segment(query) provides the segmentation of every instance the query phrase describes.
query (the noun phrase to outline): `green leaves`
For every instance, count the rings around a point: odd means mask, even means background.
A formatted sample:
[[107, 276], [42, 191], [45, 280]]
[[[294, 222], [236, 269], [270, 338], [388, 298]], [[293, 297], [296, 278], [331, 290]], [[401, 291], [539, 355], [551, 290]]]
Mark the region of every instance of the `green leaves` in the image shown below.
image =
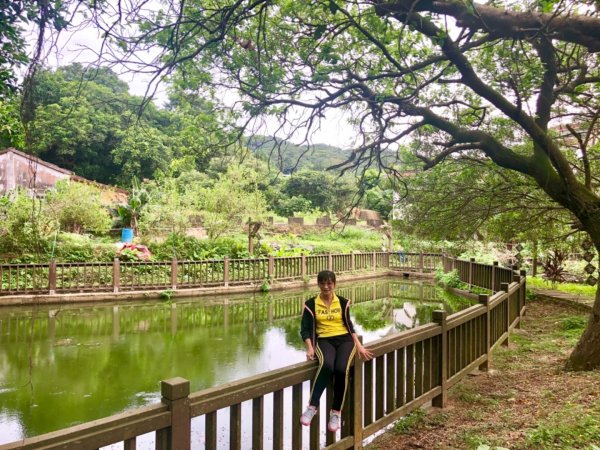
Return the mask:
[[313, 37], [315, 40], [319, 40], [324, 34], [326, 32], [327, 28], [325, 25], [321, 24], [316, 26], [313, 33]]
[[328, 6], [331, 13], [334, 14], [339, 10], [339, 6], [337, 4], [334, 0], [329, 0]]

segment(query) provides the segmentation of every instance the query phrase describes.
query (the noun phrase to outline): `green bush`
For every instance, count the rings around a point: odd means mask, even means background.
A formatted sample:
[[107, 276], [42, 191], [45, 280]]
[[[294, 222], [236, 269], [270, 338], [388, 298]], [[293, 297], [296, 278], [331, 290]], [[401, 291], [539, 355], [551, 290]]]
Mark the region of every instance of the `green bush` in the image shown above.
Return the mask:
[[458, 272], [455, 270], [446, 273], [441, 270], [437, 270], [435, 274], [435, 278], [436, 282], [446, 287], [451, 288], [457, 288], [461, 287], [463, 283], [460, 280]]
[[561, 320], [560, 324], [560, 328], [565, 331], [583, 331], [587, 323], [587, 318], [582, 316], [571, 316]]
[[101, 242], [88, 235], [81, 235], [74, 233], [60, 233], [55, 242], [52, 243], [52, 250], [48, 256], [55, 259], [60, 262], [65, 262], [112, 261], [116, 255], [117, 248], [113, 243]]
[[58, 223], [47, 216], [43, 211], [43, 202], [38, 199], [31, 199], [25, 191], [18, 190], [0, 197], [0, 252], [6, 260], [18, 260], [18, 262], [32, 262], [38, 260], [43, 254], [44, 260], [51, 245], [51, 241], [58, 231]]
[[45, 200], [45, 214], [60, 224], [61, 230], [79, 233], [86, 231], [98, 234], [104, 234], [109, 231], [112, 221], [109, 211], [100, 202], [100, 190], [93, 186], [72, 181], [59, 181], [52, 190], [48, 191]]
[[[221, 259], [227, 257], [236, 259], [249, 257], [247, 237], [243, 235], [239, 235], [224, 237], [213, 239], [198, 239], [193, 237], [172, 233], [167, 238], [164, 242], [158, 243], [149, 243], [148, 246], [153, 255], [153, 259], [158, 260], [168, 260], [174, 258], [183, 260]], [[266, 244], [255, 244], [254, 251], [254, 257], [258, 257], [267, 255], [270, 249]]]

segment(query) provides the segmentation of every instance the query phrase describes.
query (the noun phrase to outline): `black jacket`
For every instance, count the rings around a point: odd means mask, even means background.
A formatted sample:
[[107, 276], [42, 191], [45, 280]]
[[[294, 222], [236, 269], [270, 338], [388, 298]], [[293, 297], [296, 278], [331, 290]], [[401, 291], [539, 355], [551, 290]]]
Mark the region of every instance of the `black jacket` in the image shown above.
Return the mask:
[[[303, 341], [310, 338], [314, 347], [316, 340], [316, 325], [315, 321], [316, 307], [316, 296], [307, 300], [304, 304], [304, 308], [301, 323], [301, 329], [300, 333]], [[338, 296], [341, 306], [343, 312], [342, 317], [344, 324], [348, 330], [349, 334], [354, 333], [354, 327], [349, 314], [350, 300], [340, 296]]]

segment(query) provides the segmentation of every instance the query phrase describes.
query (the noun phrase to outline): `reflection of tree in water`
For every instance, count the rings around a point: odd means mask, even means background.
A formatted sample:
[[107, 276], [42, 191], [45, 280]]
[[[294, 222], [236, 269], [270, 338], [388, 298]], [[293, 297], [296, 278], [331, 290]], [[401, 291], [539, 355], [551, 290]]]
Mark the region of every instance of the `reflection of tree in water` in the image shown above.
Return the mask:
[[471, 301], [462, 297], [452, 294], [436, 286], [402, 283], [393, 283], [391, 291], [392, 297], [353, 306], [353, 315], [357, 324], [367, 331], [374, 331], [390, 327], [386, 334], [411, 329], [423, 324], [430, 323], [434, 310], [445, 310], [450, 314], [466, 308], [472, 305]]
[[281, 330], [284, 332], [286, 339], [286, 343], [296, 349], [300, 350], [304, 350], [305, 346], [303, 341], [300, 335], [300, 321], [298, 317], [293, 317], [295, 318], [281, 319], [273, 323], [273, 327]]
[[380, 300], [353, 306], [352, 313], [355, 322], [361, 326], [365, 331], [374, 331], [382, 328], [388, 325], [391, 321], [390, 313], [392, 312], [390, 302], [387, 298], [386, 300]]

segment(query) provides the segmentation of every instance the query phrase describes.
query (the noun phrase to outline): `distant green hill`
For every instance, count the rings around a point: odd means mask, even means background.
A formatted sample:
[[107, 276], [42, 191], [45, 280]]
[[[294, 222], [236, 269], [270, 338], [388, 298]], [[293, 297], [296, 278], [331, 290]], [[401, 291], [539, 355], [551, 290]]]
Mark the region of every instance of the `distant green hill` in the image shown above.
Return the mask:
[[323, 170], [331, 166], [342, 163], [350, 156], [351, 151], [337, 147], [323, 144], [315, 144], [310, 147], [306, 146], [299, 146], [288, 141], [266, 136], [260, 136], [256, 135], [248, 139], [246, 143], [247, 147], [254, 151], [257, 156], [262, 159], [269, 160], [271, 164], [275, 166], [284, 173], [289, 173], [302, 169]]

